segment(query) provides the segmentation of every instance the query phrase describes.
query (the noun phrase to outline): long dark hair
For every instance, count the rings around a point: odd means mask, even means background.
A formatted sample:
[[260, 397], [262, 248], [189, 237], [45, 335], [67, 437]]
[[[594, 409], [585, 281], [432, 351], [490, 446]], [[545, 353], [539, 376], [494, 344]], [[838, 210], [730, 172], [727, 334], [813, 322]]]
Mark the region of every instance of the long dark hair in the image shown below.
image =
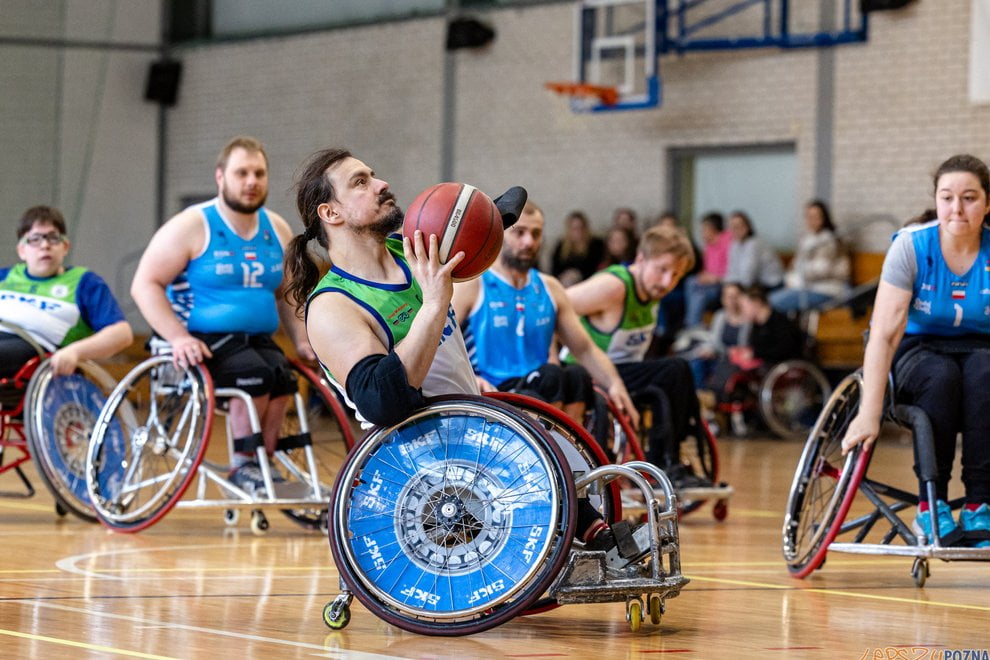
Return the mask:
[[315, 239], [324, 250], [329, 250], [329, 243], [318, 213], [319, 205], [335, 199], [333, 187], [326, 171], [335, 164], [352, 155], [348, 150], [341, 148], [328, 148], [312, 154], [304, 165], [303, 170], [296, 183], [296, 193], [297, 209], [305, 229], [291, 240], [285, 250], [283, 268], [283, 285], [286, 299], [300, 316], [310, 294], [320, 280], [321, 273], [308, 251], [309, 242]]
[[808, 208], [816, 207], [820, 211], [822, 218], [822, 227], [817, 231], [829, 231], [835, 233], [835, 227], [827, 204], [822, 199], [814, 199], [807, 204]]

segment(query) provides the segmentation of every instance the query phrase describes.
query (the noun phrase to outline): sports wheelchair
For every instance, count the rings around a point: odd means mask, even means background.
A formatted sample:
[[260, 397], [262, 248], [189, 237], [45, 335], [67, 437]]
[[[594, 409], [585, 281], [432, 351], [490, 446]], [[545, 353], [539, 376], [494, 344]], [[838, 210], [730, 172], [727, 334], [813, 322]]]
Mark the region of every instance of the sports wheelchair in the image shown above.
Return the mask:
[[746, 437], [754, 426], [764, 423], [771, 432], [783, 439], [797, 439], [806, 437], [832, 390], [830, 383], [821, 369], [808, 359], [791, 359], [769, 366], [747, 366], [728, 375], [720, 392], [716, 392], [715, 414], [722, 426], [738, 437]]
[[[622, 464], [632, 461], [646, 461], [643, 445], [647, 444], [652, 425], [661, 422], [654, 419], [647, 401], [654, 396], [666, 402], [666, 395], [657, 388], [647, 388], [632, 397], [640, 413], [639, 429], [633, 428], [628, 418], [620, 412], [605, 391], [595, 385], [596, 403], [586, 417], [586, 428], [606, 450], [607, 454], [614, 463]], [[706, 421], [701, 418], [690, 440], [681, 443], [681, 461], [689, 473], [706, 478], [713, 486], [708, 487], [676, 488], [679, 515], [685, 515], [696, 510], [709, 500], [713, 501], [712, 516], [721, 522], [728, 516], [728, 501], [733, 493], [732, 487], [719, 479], [720, 467], [717, 443]], [[638, 489], [631, 487], [624, 490], [622, 502], [626, 513], [645, 512], [645, 502], [638, 497]]]
[[[0, 326], [27, 342], [36, 352], [13, 376], [0, 380], [0, 474], [13, 470], [19, 478], [24, 490], [3, 492], [0, 496], [26, 498], [34, 495], [35, 489], [20, 467], [33, 458], [38, 473], [55, 500], [55, 510], [60, 518], [70, 513], [85, 521], [95, 522], [96, 518], [85, 487], [85, 451], [94, 421], [115, 381], [105, 370], [90, 360], [82, 360], [73, 374], [55, 377], [45, 351], [25, 330], [10, 322], [0, 320]], [[7, 454], [14, 454], [13, 460], [4, 464]]]
[[[599, 460], [587, 435], [572, 434], [573, 426], [560, 411], [536, 402], [516, 408], [519, 399], [509, 397], [439, 396], [397, 426], [374, 429], [347, 457], [335, 481], [331, 506], [330, 546], [340, 575], [342, 593], [323, 608], [323, 620], [331, 629], [342, 629], [350, 622], [350, 604], [355, 596], [376, 615], [395, 626], [417, 633], [449, 636], [475, 633], [497, 626], [520, 614], [536, 613], [541, 603], [626, 602], [627, 621], [637, 631], [647, 612], [654, 623], [659, 623], [667, 599], [676, 596], [688, 581], [681, 574], [675, 493], [663, 472], [642, 462], [586, 468]], [[586, 550], [574, 539], [577, 497], [586, 492], [619, 515], [611, 482], [620, 477], [638, 484], [649, 501], [648, 520], [610, 552]], [[647, 477], [661, 486], [662, 496], [657, 498]]]
[[[173, 362], [169, 345], [152, 339], [152, 356], [135, 367], [116, 385], [97, 417], [86, 457], [86, 487], [99, 521], [116, 531], [137, 532], [154, 524], [173, 508], [222, 508], [227, 525], [237, 525], [240, 509], [251, 509], [250, 529], [257, 534], [265, 532], [270, 524], [263, 510], [275, 508], [306, 529], [326, 530], [330, 483], [343, 454], [355, 444], [349, 418], [326, 380], [301, 362], [290, 361], [300, 388], [291, 398], [279, 436], [278, 446], [270, 460], [262, 441], [260, 422], [250, 395], [237, 388], [214, 388], [209, 372], [201, 365], [178, 368]], [[246, 403], [253, 434], [237, 451], [254, 451], [263, 477], [263, 490], [248, 492], [229, 480], [230, 465], [206, 458], [215, 413], [226, 414], [225, 404], [235, 397]], [[232, 458], [236, 449], [227, 422], [227, 454]], [[182, 499], [192, 481], [196, 480], [195, 497]], [[284, 479], [274, 470], [273, 461], [285, 471]], [[312, 395], [317, 405], [309, 404]]]
[[[990, 548], [973, 548], [944, 545], [935, 524], [931, 540], [915, 532], [898, 515], [902, 510], [917, 507], [918, 494], [868, 478], [866, 474], [880, 440], [869, 447], [857, 446], [844, 457], [841, 453], [841, 441], [860, 404], [863, 384], [861, 370], [849, 375], [836, 387], [811, 431], [796, 470], [789, 495], [783, 528], [783, 554], [789, 570], [795, 577], [804, 578], [823, 565], [828, 551], [914, 557], [911, 574], [917, 586], [922, 587], [930, 574], [929, 559], [990, 561]], [[934, 452], [930, 421], [917, 407], [891, 404], [889, 396], [893, 388], [888, 386], [884, 420], [912, 430], [921, 479], [932, 511], [936, 511]], [[869, 502], [869, 509], [857, 510], [854, 518], [846, 520], [859, 492]], [[981, 540], [990, 535], [985, 532], [972, 532], [967, 535]], [[959, 498], [949, 503], [956, 510], [964, 503]], [[836, 542], [840, 536], [848, 541]]]

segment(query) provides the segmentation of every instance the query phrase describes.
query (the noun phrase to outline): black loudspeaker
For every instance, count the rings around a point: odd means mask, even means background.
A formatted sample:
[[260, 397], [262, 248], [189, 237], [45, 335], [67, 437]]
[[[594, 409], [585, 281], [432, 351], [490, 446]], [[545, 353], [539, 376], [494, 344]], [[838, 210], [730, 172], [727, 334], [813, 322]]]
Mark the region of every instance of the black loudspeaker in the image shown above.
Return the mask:
[[155, 101], [165, 106], [171, 106], [175, 104], [177, 99], [179, 82], [181, 77], [182, 66], [181, 62], [173, 60], [161, 60], [150, 64], [145, 91], [145, 99], [149, 101]]
[[484, 46], [491, 42], [495, 37], [494, 29], [473, 18], [458, 18], [451, 21], [448, 25], [446, 50], [455, 50], [463, 48], [476, 48]]
[[900, 9], [915, 1], [913, 0], [860, 0], [860, 9], [862, 13], [866, 13], [875, 11]]

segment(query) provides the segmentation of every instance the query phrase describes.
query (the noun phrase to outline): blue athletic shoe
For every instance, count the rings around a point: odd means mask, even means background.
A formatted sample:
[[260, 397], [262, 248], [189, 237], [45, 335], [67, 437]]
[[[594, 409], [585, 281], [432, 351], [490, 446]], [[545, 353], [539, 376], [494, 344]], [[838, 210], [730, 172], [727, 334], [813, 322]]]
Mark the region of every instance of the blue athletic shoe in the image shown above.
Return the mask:
[[[973, 531], [990, 531], [990, 509], [986, 503], [982, 503], [976, 510], [972, 511], [964, 507], [960, 513], [959, 522], [961, 528], [966, 532]], [[975, 547], [990, 547], [990, 540], [985, 540], [975, 543]]]
[[[936, 503], [939, 534], [942, 540], [949, 534], [957, 529], [957, 524], [952, 515], [951, 509], [945, 501], [938, 499]], [[924, 535], [928, 542], [932, 542], [931, 510], [927, 511], [919, 511], [915, 519], [913, 527], [915, 533]]]

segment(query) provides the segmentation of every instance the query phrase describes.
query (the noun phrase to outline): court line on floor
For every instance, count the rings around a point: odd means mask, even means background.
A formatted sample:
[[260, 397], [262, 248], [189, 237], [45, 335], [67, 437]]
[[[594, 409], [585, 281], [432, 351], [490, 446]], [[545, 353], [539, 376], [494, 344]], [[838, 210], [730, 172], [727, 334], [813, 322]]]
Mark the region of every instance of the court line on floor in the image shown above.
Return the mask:
[[971, 605], [938, 601], [922, 600], [901, 597], [881, 595], [873, 593], [864, 593], [814, 587], [805, 588], [791, 585], [784, 585], [769, 583], [763, 583], [723, 578], [717, 578], [687, 575], [690, 580], [695, 581], [730, 584], [764, 589], [787, 590], [803, 593], [818, 593], [826, 595], [834, 595], [919, 605], [926, 605], [949, 608], [990, 612], [990, 606]]
[[0, 635], [5, 635], [13, 637], [62, 645], [94, 651], [110, 653], [132, 657], [160, 660], [179, 660], [170, 656], [163, 656], [134, 651], [113, 647], [92, 644], [60, 638], [3, 629], [0, 629]]
[[41, 602], [25, 603], [35, 606], [121, 621], [126, 621], [148, 625], [221, 636], [245, 640], [320, 651], [328, 657], [341, 658], [353, 658], [357, 660], [391, 660], [400, 656], [375, 654], [369, 652], [346, 650], [334, 650], [322, 645], [237, 632], [170, 622], [134, 616], [110, 613], [58, 604]]

